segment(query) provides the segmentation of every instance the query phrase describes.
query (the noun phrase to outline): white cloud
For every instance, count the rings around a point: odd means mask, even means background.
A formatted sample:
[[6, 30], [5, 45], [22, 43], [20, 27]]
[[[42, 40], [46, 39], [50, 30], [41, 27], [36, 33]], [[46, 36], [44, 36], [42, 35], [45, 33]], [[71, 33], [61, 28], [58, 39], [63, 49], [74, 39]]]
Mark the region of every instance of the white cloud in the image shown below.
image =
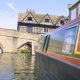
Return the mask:
[[7, 4], [9, 8], [10, 8], [15, 11], [18, 12], [18, 10], [14, 5], [12, 2]]

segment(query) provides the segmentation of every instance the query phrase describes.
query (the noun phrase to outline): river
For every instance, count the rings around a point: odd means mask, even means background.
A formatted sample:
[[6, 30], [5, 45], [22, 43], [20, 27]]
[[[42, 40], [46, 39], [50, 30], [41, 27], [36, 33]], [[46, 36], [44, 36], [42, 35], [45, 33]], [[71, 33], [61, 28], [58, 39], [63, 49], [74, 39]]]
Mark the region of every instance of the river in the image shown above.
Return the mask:
[[[4, 53], [0, 55], [0, 80], [38, 80], [37, 77], [38, 73], [39, 72], [34, 72], [36, 71], [35, 68], [35, 56], [32, 56], [28, 54], [19, 54], [21, 53], [15, 54], [8, 53]], [[35, 75], [36, 73], [37, 75]], [[38, 79], [40, 80], [42, 79]]]

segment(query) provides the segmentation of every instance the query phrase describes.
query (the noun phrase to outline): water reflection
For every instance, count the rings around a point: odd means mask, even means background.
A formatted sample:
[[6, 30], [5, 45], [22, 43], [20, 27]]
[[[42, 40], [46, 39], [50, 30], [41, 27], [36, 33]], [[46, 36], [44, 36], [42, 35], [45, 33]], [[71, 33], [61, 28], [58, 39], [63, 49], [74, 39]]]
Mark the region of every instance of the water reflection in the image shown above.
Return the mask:
[[36, 57], [25, 54], [17, 54], [3, 53], [4, 54], [0, 55], [0, 80], [36, 80], [34, 74], [34, 68], [35, 62], [35, 58]]

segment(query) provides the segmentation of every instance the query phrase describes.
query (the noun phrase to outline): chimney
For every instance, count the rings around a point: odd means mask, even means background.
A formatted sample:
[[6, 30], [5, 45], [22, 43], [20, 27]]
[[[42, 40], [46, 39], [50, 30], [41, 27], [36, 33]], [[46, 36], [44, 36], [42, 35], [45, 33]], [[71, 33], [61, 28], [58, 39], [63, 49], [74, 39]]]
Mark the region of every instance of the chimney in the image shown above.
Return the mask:
[[28, 13], [30, 11], [27, 9], [26, 13]]
[[68, 9], [72, 7], [72, 4], [68, 4]]

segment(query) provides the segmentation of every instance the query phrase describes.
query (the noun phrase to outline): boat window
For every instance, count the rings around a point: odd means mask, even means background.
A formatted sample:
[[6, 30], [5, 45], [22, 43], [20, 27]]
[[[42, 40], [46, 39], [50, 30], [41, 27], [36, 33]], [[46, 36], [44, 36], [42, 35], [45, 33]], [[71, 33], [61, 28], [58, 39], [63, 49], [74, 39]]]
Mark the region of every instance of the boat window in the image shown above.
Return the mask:
[[67, 29], [65, 34], [65, 38], [62, 51], [64, 54], [72, 54], [74, 50], [76, 38], [77, 32], [77, 27], [75, 27]]
[[50, 38], [50, 35], [47, 35], [44, 40], [42, 51], [46, 51], [45, 52], [47, 51]]
[[44, 51], [44, 49], [46, 42], [47, 36], [45, 36], [44, 43], [43, 44], [42, 51]]
[[46, 42], [45, 51], [47, 51], [49, 43], [50, 38], [50, 34], [49, 36], [48, 34]]

